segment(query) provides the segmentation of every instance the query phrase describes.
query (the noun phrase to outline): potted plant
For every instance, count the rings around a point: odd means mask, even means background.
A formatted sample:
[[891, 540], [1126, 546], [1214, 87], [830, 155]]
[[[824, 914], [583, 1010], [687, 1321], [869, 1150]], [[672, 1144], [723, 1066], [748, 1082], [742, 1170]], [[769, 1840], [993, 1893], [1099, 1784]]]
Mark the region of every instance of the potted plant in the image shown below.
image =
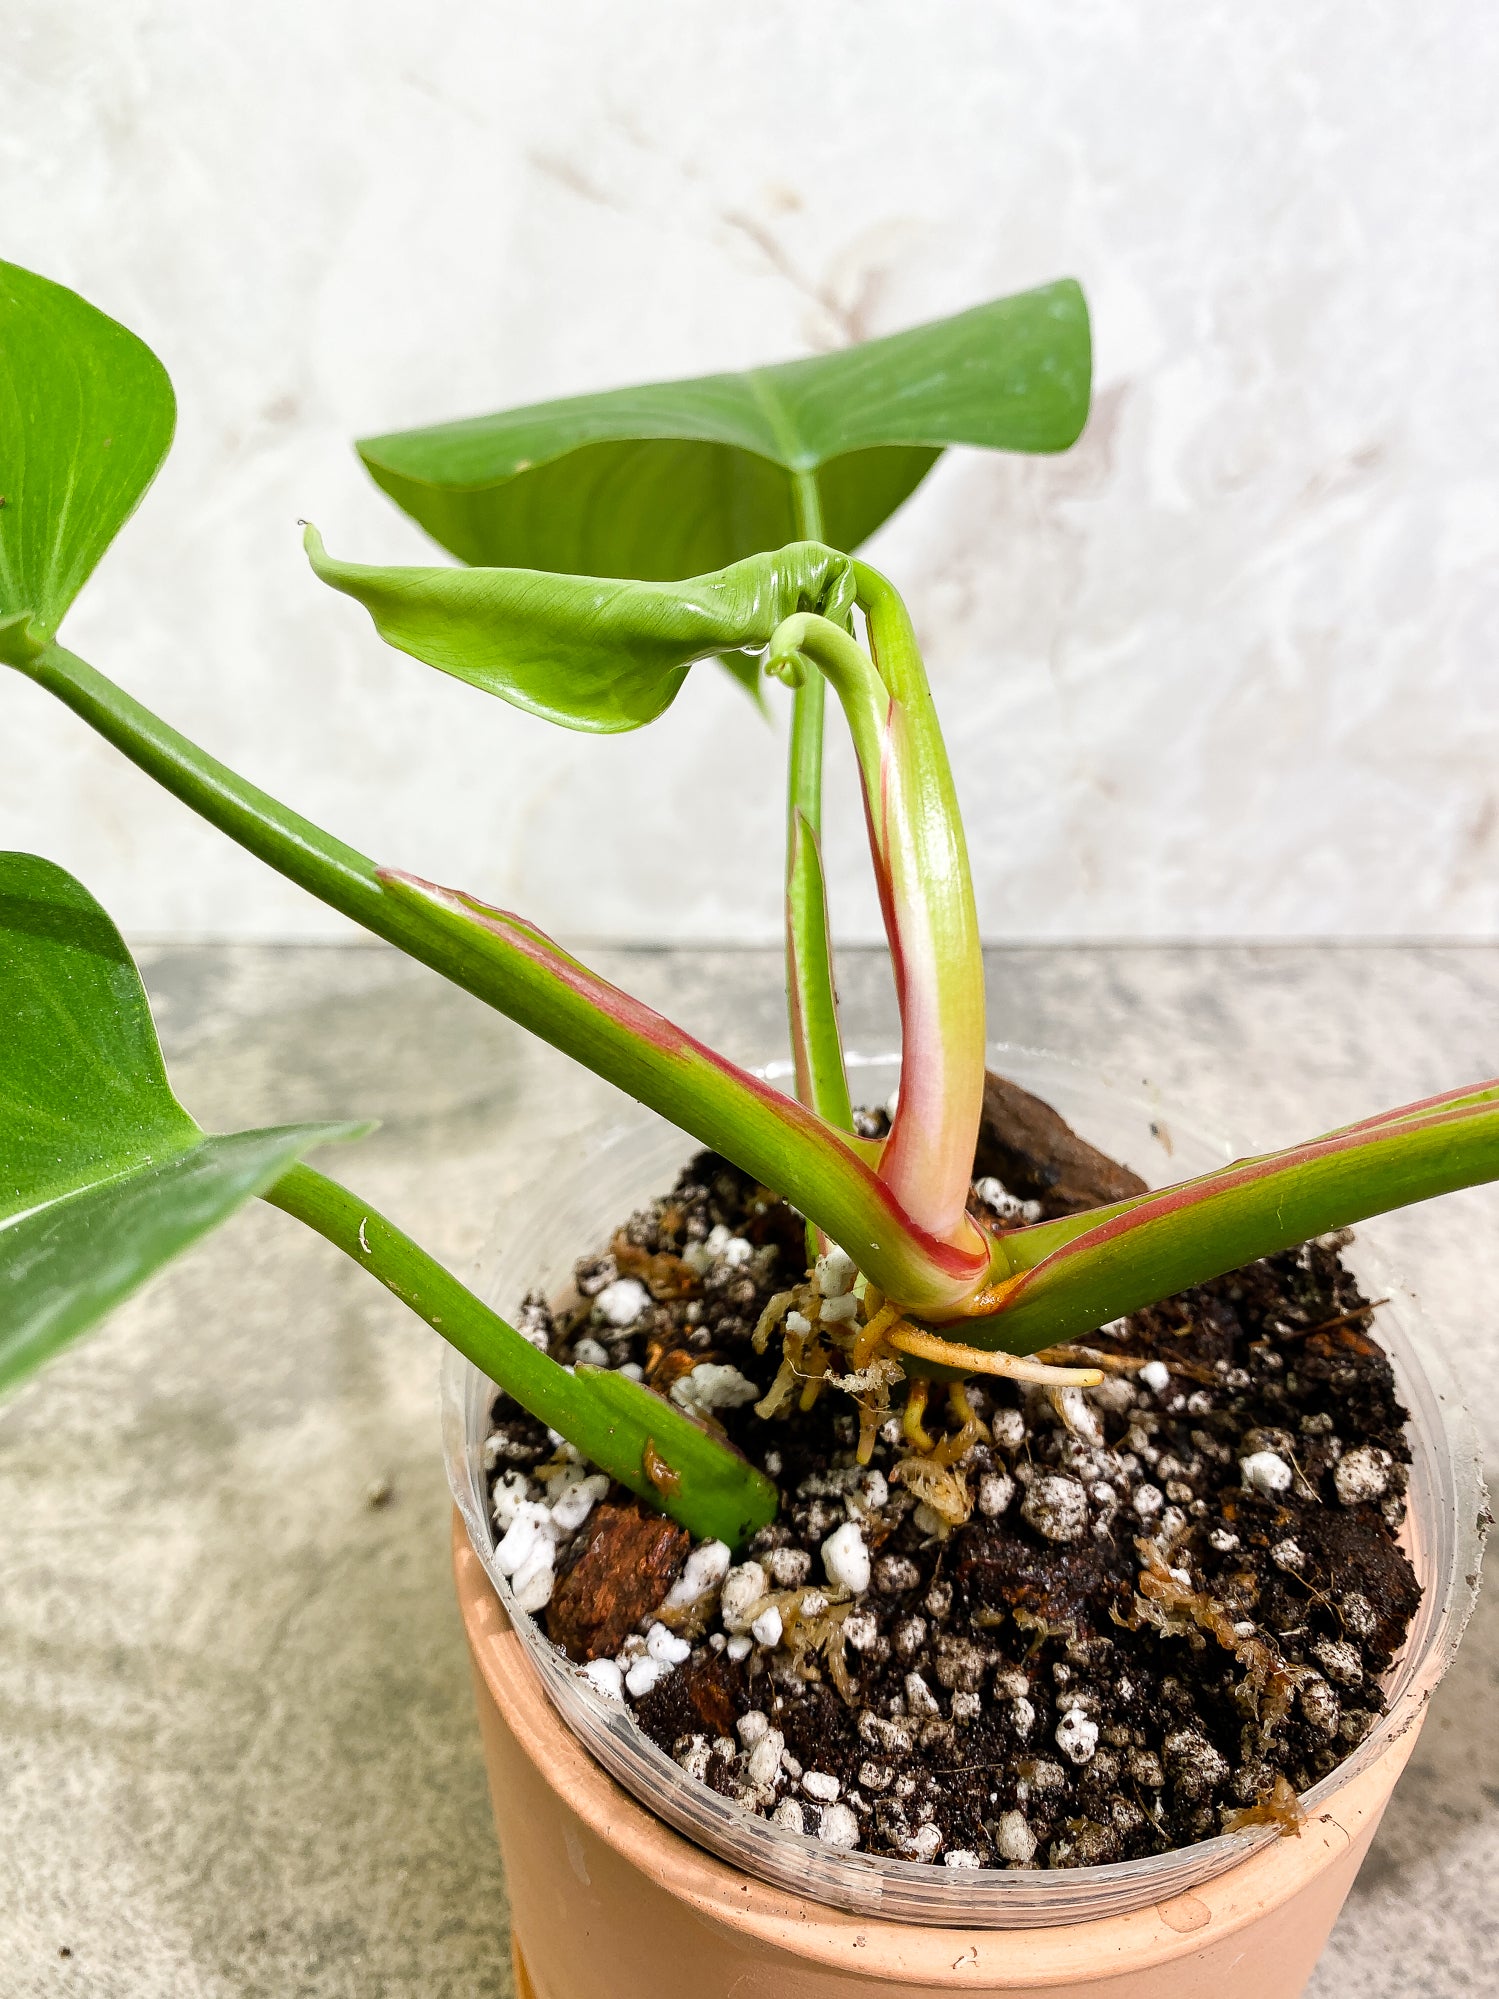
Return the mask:
[[[1087, 413], [1088, 323], [1078, 288], [1066, 282], [820, 360], [549, 405], [363, 446], [378, 481], [467, 566], [379, 569], [332, 558], [309, 526], [311, 567], [415, 658], [572, 728], [630, 730], [661, 714], [698, 660], [720, 660], [761, 701], [766, 676], [791, 690], [786, 970], [795, 1096], [739, 1068], [596, 976], [524, 919], [368, 860], [214, 761], [58, 642], [58, 622], [163, 460], [174, 420], [167, 376], [140, 341], [59, 285], [0, 265], [0, 659], [50, 691], [177, 796], [286, 876], [617, 1084], [704, 1147], [675, 1178], [637, 1147], [613, 1180], [588, 1174], [578, 1236], [510, 1323], [304, 1156], [357, 1124], [205, 1135], [169, 1091], [139, 978], [113, 925], [79, 882], [35, 855], [0, 856], [0, 1386], [31, 1368], [247, 1199], [268, 1199], [363, 1264], [465, 1357], [452, 1452], [467, 1524], [456, 1558], [518, 1923], [536, 1992], [799, 1991], [1295, 1992], [1329, 1929], [1462, 1622], [1476, 1560], [1460, 1510], [1478, 1508], [1415, 1359], [1398, 1382], [1334, 1233], [1372, 1213], [1499, 1176], [1499, 1082], [1459, 1088], [1272, 1155], [1219, 1163], [1153, 1191], [1017, 1081], [989, 1071], [978, 923], [949, 766], [913, 627], [894, 585], [851, 553], [951, 444], [1065, 449]], [[825, 691], [832, 687], [854, 740], [901, 1013], [899, 1076], [849, 1068], [841, 1046], [818, 840]]]

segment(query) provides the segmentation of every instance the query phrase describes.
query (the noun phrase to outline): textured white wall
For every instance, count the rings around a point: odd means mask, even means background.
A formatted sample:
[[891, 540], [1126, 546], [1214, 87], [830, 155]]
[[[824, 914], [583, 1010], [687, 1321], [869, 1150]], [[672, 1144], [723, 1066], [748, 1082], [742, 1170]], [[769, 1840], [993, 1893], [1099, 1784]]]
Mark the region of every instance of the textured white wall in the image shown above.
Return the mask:
[[[339, 552], [423, 560], [424, 541], [362, 477], [351, 436], [591, 387], [774, 359], [888, 329], [1072, 271], [1095, 309], [1099, 396], [1085, 444], [1061, 462], [952, 455], [875, 548], [911, 597], [949, 729], [990, 936], [1499, 931], [1499, 127], [1499, 17], [1469, 0], [1089, 0], [1061, 7], [1017, 0], [457, 0], [417, 7], [400, 0], [10, 0], [0, 31], [0, 252], [74, 285], [144, 334], [172, 369], [182, 408], [178, 445], [156, 489], [68, 625], [72, 643], [186, 730], [378, 857], [484, 892], [568, 933], [764, 939], [777, 930], [780, 748], [728, 683], [705, 673], [654, 731], [602, 742], [554, 731], [382, 649], [361, 614], [305, 573], [294, 521], [313, 516]], [[338, 926], [186, 815], [27, 685], [0, 683], [0, 843], [33, 845], [76, 868], [135, 932], [319, 936]], [[841, 929], [876, 931], [844, 758], [829, 848]]]

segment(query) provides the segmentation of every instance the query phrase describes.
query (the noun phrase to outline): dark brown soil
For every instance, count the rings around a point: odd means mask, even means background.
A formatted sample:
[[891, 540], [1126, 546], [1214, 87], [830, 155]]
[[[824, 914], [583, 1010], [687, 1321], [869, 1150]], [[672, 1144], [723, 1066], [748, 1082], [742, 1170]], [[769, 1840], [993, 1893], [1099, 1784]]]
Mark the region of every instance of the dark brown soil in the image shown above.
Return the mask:
[[[959, 1463], [973, 1511], [952, 1527], [898, 1480], [910, 1449], [895, 1418], [884, 1422], [868, 1468], [856, 1463], [857, 1413], [850, 1396], [826, 1385], [810, 1408], [764, 1420], [718, 1375], [723, 1429], [780, 1484], [783, 1511], [724, 1582], [712, 1549], [691, 1556], [714, 1585], [697, 1603], [665, 1603], [688, 1555], [689, 1538], [616, 1489], [558, 1542], [547, 1629], [576, 1658], [620, 1662], [591, 1669], [611, 1692], [620, 1685], [642, 1728], [694, 1776], [742, 1805], [841, 1846], [958, 1866], [1075, 1865], [1134, 1858], [1214, 1835], [1248, 1811], [1279, 1812], [1348, 1754], [1382, 1711], [1378, 1682], [1402, 1642], [1420, 1593], [1398, 1543], [1409, 1453], [1388, 1360], [1370, 1331], [1372, 1313], [1330, 1239], [1262, 1261], [1101, 1331], [1091, 1346], [1148, 1363], [1080, 1396], [985, 1382], [972, 1396], [987, 1431]], [[751, 1337], [764, 1306], [805, 1272], [801, 1221], [718, 1156], [700, 1154], [669, 1194], [624, 1224], [611, 1254], [578, 1265], [579, 1304], [556, 1317], [532, 1299], [523, 1322], [556, 1356], [632, 1367], [665, 1393], [702, 1365], [736, 1368], [762, 1394], [777, 1373], [779, 1338], [757, 1355]], [[1044, 1105], [994, 1080], [976, 1165], [989, 1202], [1062, 1214], [1134, 1190], [1133, 1176], [1083, 1145]], [[501, 1396], [489, 1448], [498, 1521], [582, 1478], [541, 1426]], [[850, 1520], [871, 1562], [867, 1588], [839, 1587], [825, 1545]]]

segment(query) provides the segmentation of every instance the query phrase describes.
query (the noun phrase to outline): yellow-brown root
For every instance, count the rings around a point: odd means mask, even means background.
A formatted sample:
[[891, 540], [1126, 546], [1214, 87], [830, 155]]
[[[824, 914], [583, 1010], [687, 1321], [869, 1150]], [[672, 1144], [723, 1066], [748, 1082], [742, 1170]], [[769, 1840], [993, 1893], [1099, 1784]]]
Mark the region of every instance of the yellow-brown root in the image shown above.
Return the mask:
[[885, 1334], [899, 1320], [899, 1308], [887, 1303], [881, 1305], [863, 1326], [859, 1329], [850, 1353], [851, 1366], [856, 1371], [863, 1369], [873, 1357]]
[[1098, 1368], [1060, 1368], [1029, 1358], [964, 1345], [901, 1322], [885, 1335], [890, 1345], [918, 1358], [954, 1367], [973, 1374], [985, 1374], [1050, 1386], [1098, 1387], [1104, 1376]]
[[932, 1454], [933, 1461], [943, 1467], [956, 1465], [977, 1442], [988, 1433], [973, 1409], [966, 1390], [960, 1382], [949, 1385], [948, 1401], [951, 1412], [960, 1425], [959, 1430], [944, 1437], [937, 1444]]
[[934, 1440], [924, 1426], [924, 1417], [930, 1391], [930, 1384], [926, 1379], [918, 1377], [911, 1381], [902, 1416], [902, 1431], [908, 1442], [922, 1454], [930, 1454], [934, 1447]]
[[805, 1413], [813, 1407], [823, 1387], [823, 1378], [828, 1367], [829, 1357], [827, 1350], [819, 1346], [808, 1356], [799, 1403], [800, 1410]]

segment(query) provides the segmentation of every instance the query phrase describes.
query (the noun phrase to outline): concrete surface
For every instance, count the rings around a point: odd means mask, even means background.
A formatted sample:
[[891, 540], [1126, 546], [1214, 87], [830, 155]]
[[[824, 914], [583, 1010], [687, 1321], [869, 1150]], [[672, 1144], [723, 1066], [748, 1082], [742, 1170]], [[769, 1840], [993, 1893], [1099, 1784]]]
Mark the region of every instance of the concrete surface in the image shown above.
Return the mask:
[[[295, 522], [316, 520], [334, 552], [370, 563], [426, 563], [434, 551], [360, 470], [353, 438], [611, 386], [755, 365], [888, 333], [1069, 272], [1084, 281], [1095, 317], [1098, 399], [1082, 445], [1062, 460], [955, 452], [870, 550], [908, 595], [950, 730], [986, 936], [1499, 935], [1499, 344], [1492, 339], [1499, 268], [1499, 10], [1467, 0], [1088, 0], [1068, 6], [1025, 0], [442, 0], [259, 0], [247, 35], [245, 0], [6, 0], [0, 44], [0, 197], [5, 256], [80, 289], [157, 348], [179, 388], [179, 436], [160, 480], [68, 620], [69, 643], [206, 746], [370, 853], [577, 935], [769, 943], [780, 937], [780, 869], [744, 857], [780, 847], [783, 749], [721, 673], [697, 674], [669, 716], [641, 735], [601, 742], [519, 714], [380, 645], [362, 611], [309, 576]], [[335, 937], [339, 919], [184, 814], [38, 690], [14, 681], [0, 700], [0, 844], [36, 847], [78, 872], [119, 920], [142, 934]], [[841, 935], [879, 936], [859, 805], [841, 731], [825, 848]]]
[[[361, 1275], [278, 1213], [248, 1212], [0, 1410], [0, 1988], [3, 1999], [497, 1999], [509, 1994], [504, 1902], [446, 1562], [447, 1503], [435, 1437], [436, 1341]], [[143, 957], [181, 1094], [208, 1125], [373, 1113], [384, 1129], [332, 1166], [459, 1268], [469, 1266], [512, 1191], [551, 1164], [569, 1131], [607, 1107], [609, 1093], [478, 1006], [379, 948], [214, 946], [149, 949]], [[1212, 1122], [1270, 1144], [1499, 1068], [1499, 947], [1013, 948], [992, 954], [993, 1011], [1012, 1037], [1144, 1077]], [[1483, 1604], [1312, 1988], [1315, 1999], [1401, 1999], [1491, 1991], [1499, 1928], [1491, 1887], [1499, 1871], [1499, 1612]], [[1499, 1451], [1496, 1194], [1468, 1194], [1378, 1225], [1377, 1235], [1463, 1348], [1491, 1461]], [[770, 953], [597, 953], [599, 965], [744, 1057], [776, 1052], [780, 971]], [[853, 1045], [886, 1042], [882, 968], [854, 955], [842, 974]]]

